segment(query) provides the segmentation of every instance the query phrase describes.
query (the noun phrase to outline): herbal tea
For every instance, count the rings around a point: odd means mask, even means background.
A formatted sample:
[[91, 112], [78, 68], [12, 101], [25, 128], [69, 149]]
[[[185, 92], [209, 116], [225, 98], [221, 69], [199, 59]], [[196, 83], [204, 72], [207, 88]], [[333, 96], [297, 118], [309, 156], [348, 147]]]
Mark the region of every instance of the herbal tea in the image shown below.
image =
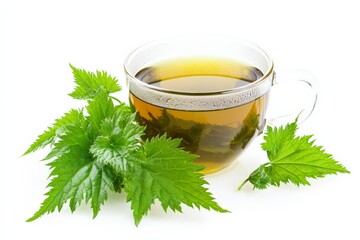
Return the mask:
[[[130, 92], [130, 102], [137, 110], [139, 123], [146, 126], [146, 137], [149, 138], [166, 133], [169, 137], [182, 139], [182, 147], [187, 150], [199, 155], [197, 162], [205, 166], [204, 173], [214, 172], [226, 166], [234, 160], [253, 138], [257, 136], [259, 129], [264, 125], [264, 108], [266, 107], [267, 93], [248, 103], [234, 107], [226, 108], [226, 106], [215, 109], [197, 111], [165, 108], [148, 103], [145, 99], [141, 99]], [[136, 74], [137, 78], [146, 83], [173, 92], [179, 92], [183, 94], [203, 94], [205, 98], [213, 93], [217, 93], [248, 85], [263, 76], [262, 72], [256, 68], [235, 61], [220, 59], [213, 59], [196, 58], [190, 59], [169, 60], [143, 69]]]

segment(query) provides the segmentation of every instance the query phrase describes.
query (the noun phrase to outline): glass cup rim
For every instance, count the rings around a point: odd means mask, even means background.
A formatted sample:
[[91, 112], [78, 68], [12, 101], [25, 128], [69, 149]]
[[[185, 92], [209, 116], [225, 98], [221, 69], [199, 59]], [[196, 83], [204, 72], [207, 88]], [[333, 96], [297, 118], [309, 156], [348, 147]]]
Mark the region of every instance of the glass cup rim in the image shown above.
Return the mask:
[[[160, 87], [152, 85], [142, 81], [133, 74], [128, 70], [129, 68], [131, 58], [136, 54], [149, 47], [161, 44], [162, 43], [168, 43], [175, 40], [186, 39], [191, 39], [184, 37], [171, 37], [150, 41], [141, 45], [128, 54], [125, 59], [123, 67], [126, 75], [127, 79], [132, 81], [132, 82], [148, 89], [169, 94], [181, 95], [198, 96], [220, 95], [225, 94], [231, 94], [240, 92], [251, 89], [256, 87], [266, 80], [270, 76], [271, 76], [274, 70], [274, 63], [271, 57], [261, 48], [257, 45], [251, 42], [242, 39], [238, 39], [233, 37], [216, 36], [217, 39], [228, 41], [232, 40], [242, 45], [248, 46], [253, 48], [260, 52], [266, 59], [269, 65], [268, 69], [265, 72], [262, 77], [251, 83], [246, 85], [229, 89], [216, 91], [202, 92], [186, 92], [177, 90], [173, 90]], [[210, 37], [204, 35], [200, 38], [209, 39], [213, 39], [214, 35]]]

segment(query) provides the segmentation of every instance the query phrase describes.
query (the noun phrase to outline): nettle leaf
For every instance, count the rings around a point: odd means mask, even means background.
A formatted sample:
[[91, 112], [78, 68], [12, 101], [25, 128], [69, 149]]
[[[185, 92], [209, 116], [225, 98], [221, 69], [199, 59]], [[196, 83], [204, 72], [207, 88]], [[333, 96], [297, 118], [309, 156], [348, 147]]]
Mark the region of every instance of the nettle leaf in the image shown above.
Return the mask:
[[115, 111], [115, 107], [112, 100], [111, 99], [104, 91], [96, 96], [95, 95], [94, 99], [88, 101], [88, 105], [86, 107], [88, 114], [89, 114], [88, 119], [89, 119], [92, 130], [96, 131], [97, 134], [100, 131], [101, 125], [103, 121], [104, 120], [109, 117], [112, 117]]
[[272, 160], [270, 165], [266, 167], [268, 176], [270, 176], [270, 184], [272, 185], [279, 186], [281, 182], [286, 183], [291, 182], [296, 185], [310, 185], [306, 178], [316, 178], [323, 177], [328, 174], [345, 173], [350, 173], [347, 169], [333, 159], [332, 155], [325, 153], [324, 149], [320, 146], [315, 146], [311, 140], [311, 136], [303, 136], [284, 142], [282, 149]]
[[99, 93], [103, 91], [108, 94], [120, 91], [121, 89], [116, 78], [114, 78], [109, 75], [104, 71], [96, 71], [96, 73], [91, 72], [76, 68], [70, 64], [71, 69], [72, 67], [75, 83], [77, 84], [74, 91], [68, 95], [76, 99], [92, 99]]
[[234, 138], [230, 143], [230, 146], [233, 148], [239, 146], [244, 149], [253, 137], [259, 127], [259, 116], [256, 102], [254, 102], [249, 112], [245, 118], [242, 123], [242, 126], [240, 132], [238, 132]]
[[268, 127], [268, 130], [264, 138], [266, 142], [262, 144], [262, 148], [266, 151], [270, 162], [264, 164], [254, 171], [249, 177], [239, 188], [240, 188], [248, 181], [254, 185], [254, 188], [263, 189], [267, 188], [270, 185], [279, 186], [281, 182], [286, 183], [290, 182], [298, 186], [301, 185], [310, 185], [308, 178], [321, 178], [328, 174], [349, 173], [347, 169], [339, 163], [333, 159], [332, 155], [325, 152], [322, 146], [315, 146], [311, 135], [307, 135], [300, 137], [295, 137], [295, 133], [297, 129], [297, 122], [295, 121], [294, 123], [288, 124], [285, 127], [275, 128]]
[[61, 154], [48, 164], [52, 170], [50, 175], [51, 181], [48, 186], [52, 189], [46, 193], [47, 197], [33, 217], [30, 218], [26, 221], [32, 221], [47, 213], [54, 212], [56, 208], [60, 211], [65, 203], [70, 200], [70, 207], [73, 212], [85, 197], [87, 203], [90, 199], [94, 217], [98, 214], [101, 205], [107, 198], [107, 192], [114, 189], [113, 184], [113, 179], [115, 175], [111, 169], [99, 163], [93, 161], [92, 157], [89, 152], [89, 148], [91, 143], [81, 127], [77, 126], [71, 126], [64, 135], [60, 136], [60, 140], [56, 145], [66, 146], [66, 151], [62, 151]]
[[50, 127], [45, 132], [38, 136], [38, 138], [23, 155], [25, 155], [35, 151], [46, 146], [50, 144], [54, 144], [55, 140], [56, 142], [57, 137], [61, 136], [65, 130], [65, 129], [68, 125], [77, 124], [81, 124], [84, 120], [83, 110], [77, 110], [73, 109], [66, 113], [60, 118], [55, 120], [55, 123]]
[[131, 160], [134, 164], [130, 165], [129, 170], [125, 180], [125, 191], [128, 193], [127, 200], [131, 202], [131, 207], [133, 210], [135, 224], [138, 225], [144, 215], [146, 215], [155, 199], [159, 200], [164, 210], [170, 209], [181, 212], [181, 204], [183, 203], [188, 206], [198, 208], [202, 207], [209, 210], [211, 209], [221, 212], [228, 212], [216, 203], [213, 198], [204, 185], [208, 184], [199, 172], [203, 167], [192, 162], [197, 156], [178, 148], [182, 140], [178, 139], [170, 140], [164, 135], [161, 137], [157, 137], [145, 142], [142, 148], [142, 152], [133, 155]]
[[261, 145], [263, 150], [267, 152], [270, 161], [279, 154], [284, 146], [284, 143], [290, 141], [295, 138], [295, 134], [297, 129], [298, 129], [297, 122], [297, 118], [296, 121], [292, 123], [288, 124], [284, 127], [283, 126], [279, 127], [274, 127], [268, 126], [267, 129], [266, 133], [264, 137], [265, 142]]
[[97, 137], [93, 145], [91, 146], [90, 151], [94, 156], [98, 162], [111, 165], [118, 173], [126, 171], [126, 163], [129, 153], [139, 148], [141, 137], [144, 133], [145, 127], [138, 125], [135, 121], [135, 114], [130, 113], [126, 111], [117, 111], [112, 118], [108, 118], [104, 120], [101, 126], [101, 135]]

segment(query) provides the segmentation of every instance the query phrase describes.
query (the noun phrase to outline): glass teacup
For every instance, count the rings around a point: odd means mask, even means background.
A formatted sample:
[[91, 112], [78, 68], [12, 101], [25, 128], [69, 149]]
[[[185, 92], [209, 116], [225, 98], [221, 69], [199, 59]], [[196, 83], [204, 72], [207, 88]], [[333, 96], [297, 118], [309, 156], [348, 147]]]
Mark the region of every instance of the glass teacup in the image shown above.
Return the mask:
[[[182, 139], [181, 147], [199, 156], [196, 162], [206, 167], [203, 172], [208, 173], [217, 171], [233, 163], [249, 145], [253, 139], [261, 133], [267, 121], [265, 116], [269, 100], [269, 91], [275, 82], [274, 64], [270, 57], [261, 49], [255, 45], [241, 40], [223, 37], [197, 37], [193, 38], [184, 38], [166, 39], [145, 44], [132, 52], [125, 61], [125, 69], [129, 91], [130, 104], [137, 112], [137, 119], [139, 123], [146, 126], [146, 137], [149, 138], [166, 133], [168, 137]], [[313, 89], [313, 102], [302, 115], [303, 120], [311, 114], [316, 102], [316, 93], [311, 77], [301, 77], [295, 80], [307, 83]]]

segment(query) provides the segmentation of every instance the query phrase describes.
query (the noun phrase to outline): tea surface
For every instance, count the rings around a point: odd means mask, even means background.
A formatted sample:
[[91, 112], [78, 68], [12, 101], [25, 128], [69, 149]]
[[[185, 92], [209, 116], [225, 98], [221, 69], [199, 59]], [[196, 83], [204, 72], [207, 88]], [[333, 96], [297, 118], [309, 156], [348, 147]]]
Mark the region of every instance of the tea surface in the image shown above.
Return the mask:
[[143, 69], [136, 74], [136, 77], [147, 83], [161, 88], [183, 92], [192, 93], [204, 93], [217, 92], [229, 90], [246, 85], [258, 79], [263, 75], [261, 71], [256, 68], [234, 61], [222, 59], [217, 59], [196, 58], [192, 59], [181, 59], [166, 61], [150, 67]]

